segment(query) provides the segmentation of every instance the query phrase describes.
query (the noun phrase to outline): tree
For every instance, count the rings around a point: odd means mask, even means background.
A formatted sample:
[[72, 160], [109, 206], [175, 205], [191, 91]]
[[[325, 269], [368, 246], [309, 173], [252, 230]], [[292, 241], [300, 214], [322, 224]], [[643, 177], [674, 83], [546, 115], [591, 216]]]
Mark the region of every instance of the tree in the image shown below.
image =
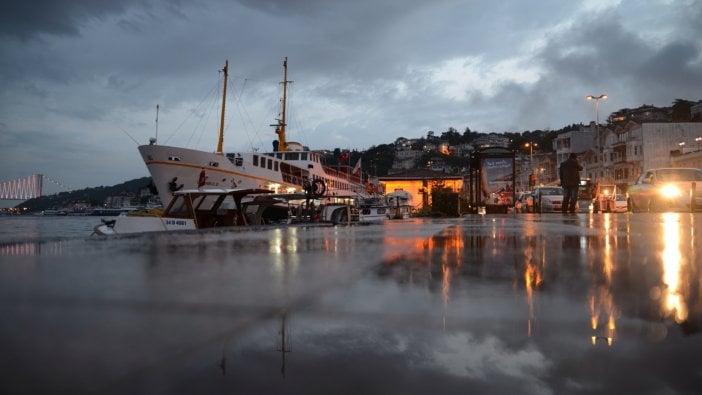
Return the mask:
[[442, 141], [446, 141], [451, 145], [456, 145], [460, 144], [461, 140], [461, 136], [454, 127], [449, 127], [447, 131], [443, 133], [442, 134], [440, 138]]
[[468, 127], [467, 126], [461, 138], [461, 142], [466, 143], [470, 143], [474, 140], [480, 136], [480, 133], [471, 131], [472, 130]]
[[367, 150], [361, 153], [362, 163], [362, 168], [365, 173], [374, 176], [383, 176], [387, 175], [393, 164], [395, 156], [395, 148], [394, 144], [381, 144], [383, 145], [373, 146]]

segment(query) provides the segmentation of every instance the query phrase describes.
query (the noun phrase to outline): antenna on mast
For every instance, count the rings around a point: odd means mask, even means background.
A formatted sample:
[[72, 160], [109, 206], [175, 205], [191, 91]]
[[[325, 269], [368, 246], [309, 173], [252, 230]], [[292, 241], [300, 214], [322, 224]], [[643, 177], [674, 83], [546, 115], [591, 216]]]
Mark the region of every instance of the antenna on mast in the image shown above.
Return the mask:
[[149, 139], [149, 143], [150, 145], [154, 145], [157, 143], [158, 133], [158, 120], [159, 110], [159, 106], [157, 103], [156, 110], [155, 130], [155, 137], [153, 137]]
[[279, 123], [269, 126], [275, 126], [276, 128], [275, 132], [278, 136], [279, 147], [279, 151], [288, 151], [288, 143], [286, 139], [286, 112], [287, 90], [287, 85], [293, 81], [287, 81], [287, 57], [285, 57], [283, 62], [284, 70], [284, 78], [281, 83], [283, 86], [282, 109], [281, 114], [281, 118], [277, 120]]

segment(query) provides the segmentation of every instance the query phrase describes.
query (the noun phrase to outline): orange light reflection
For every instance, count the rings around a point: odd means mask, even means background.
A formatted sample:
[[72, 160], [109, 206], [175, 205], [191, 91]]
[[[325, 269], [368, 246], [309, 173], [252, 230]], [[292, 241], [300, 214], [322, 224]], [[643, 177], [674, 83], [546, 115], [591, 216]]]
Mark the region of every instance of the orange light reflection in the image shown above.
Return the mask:
[[681, 283], [682, 268], [683, 262], [680, 247], [681, 240], [680, 233], [680, 214], [674, 213], [665, 213], [663, 216], [663, 240], [664, 248], [662, 254], [662, 281], [666, 286], [663, 301], [663, 308], [666, 315], [672, 315], [676, 323], [681, 323], [686, 321], [688, 316], [688, 310], [682, 294]]
[[[617, 250], [612, 245], [612, 239], [616, 244], [616, 237], [612, 233], [612, 224], [614, 216], [610, 214], [603, 214], [604, 238], [602, 266], [600, 270], [596, 267], [595, 257], [597, 256], [596, 251], [589, 247], [589, 266], [592, 276], [593, 285], [589, 293], [588, 304], [590, 315], [590, 319], [591, 329], [595, 334], [591, 336], [591, 341], [594, 346], [598, 340], [603, 340], [611, 347], [616, 336], [616, 317], [618, 313], [618, 308], [614, 302], [612, 291], [612, 284], [615, 265], [613, 254], [613, 250]], [[601, 320], [604, 326], [599, 326]]]

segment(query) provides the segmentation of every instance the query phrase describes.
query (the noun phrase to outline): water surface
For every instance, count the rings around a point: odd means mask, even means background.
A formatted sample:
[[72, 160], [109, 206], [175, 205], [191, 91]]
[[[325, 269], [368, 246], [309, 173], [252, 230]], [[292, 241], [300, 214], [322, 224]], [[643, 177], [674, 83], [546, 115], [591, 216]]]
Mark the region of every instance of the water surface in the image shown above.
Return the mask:
[[5, 378], [0, 385], [2, 392], [197, 393], [402, 393], [526, 393], [530, 394], [595, 393], [696, 393], [702, 386], [702, 343], [699, 332], [701, 320], [700, 216], [688, 214], [628, 215], [530, 215], [474, 216], [459, 219], [389, 222], [384, 225], [341, 227], [292, 227], [156, 234], [114, 238], [85, 237], [93, 228], [86, 223], [79, 236], [39, 241], [41, 249], [0, 250], [0, 306], [4, 315], [0, 323], [0, 362]]

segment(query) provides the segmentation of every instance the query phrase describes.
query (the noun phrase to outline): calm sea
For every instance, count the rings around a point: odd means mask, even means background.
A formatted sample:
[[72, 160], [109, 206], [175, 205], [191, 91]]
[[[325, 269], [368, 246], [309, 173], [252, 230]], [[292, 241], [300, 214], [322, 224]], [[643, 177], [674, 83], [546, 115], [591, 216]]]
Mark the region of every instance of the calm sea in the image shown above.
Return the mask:
[[94, 226], [100, 223], [100, 217], [92, 216], [0, 216], [0, 243], [27, 242], [80, 238], [86, 238], [91, 236]]

